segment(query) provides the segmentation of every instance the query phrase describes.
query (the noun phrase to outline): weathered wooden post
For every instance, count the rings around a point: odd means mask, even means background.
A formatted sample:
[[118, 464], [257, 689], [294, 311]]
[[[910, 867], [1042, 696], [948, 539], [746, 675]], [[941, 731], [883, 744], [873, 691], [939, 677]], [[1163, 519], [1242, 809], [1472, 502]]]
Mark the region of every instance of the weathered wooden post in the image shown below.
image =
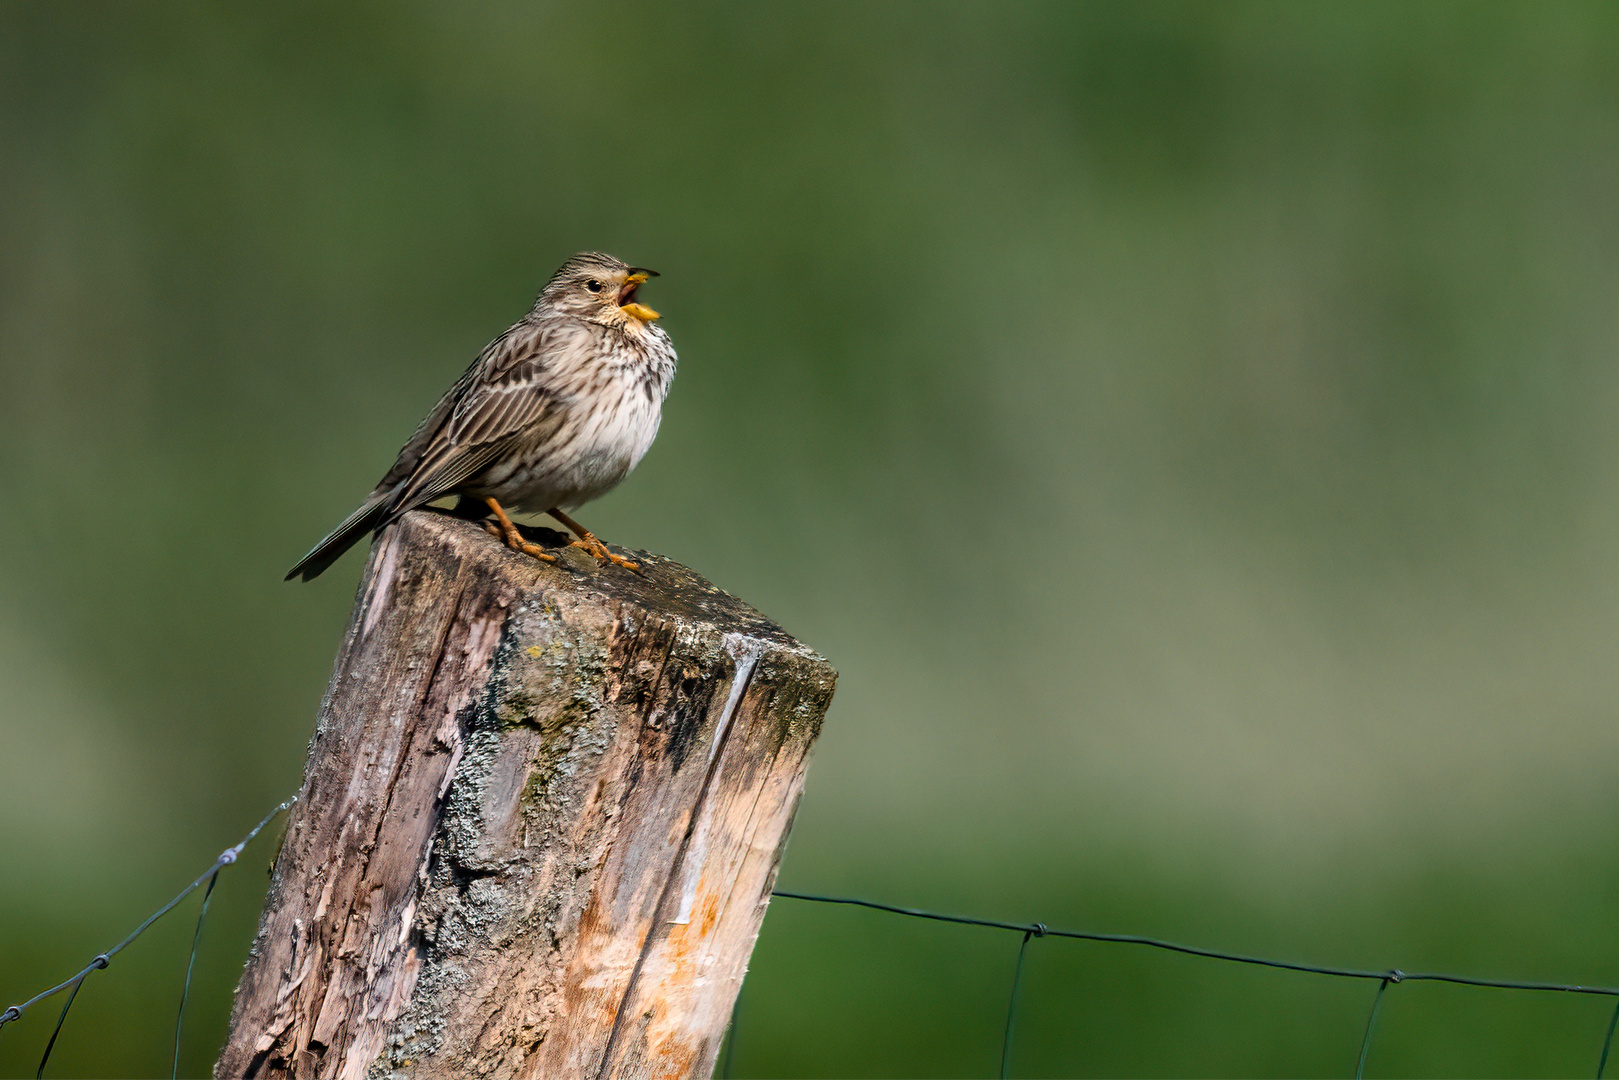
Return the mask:
[[676, 563], [637, 552], [645, 577], [600, 566], [572, 548], [553, 567], [513, 554], [473, 523], [431, 512], [412, 512], [375, 543], [311, 745], [301, 797], [292, 810], [216, 1077], [698, 1077], [710, 1072], [764, 912], [835, 676], [828, 664], [756, 612]]

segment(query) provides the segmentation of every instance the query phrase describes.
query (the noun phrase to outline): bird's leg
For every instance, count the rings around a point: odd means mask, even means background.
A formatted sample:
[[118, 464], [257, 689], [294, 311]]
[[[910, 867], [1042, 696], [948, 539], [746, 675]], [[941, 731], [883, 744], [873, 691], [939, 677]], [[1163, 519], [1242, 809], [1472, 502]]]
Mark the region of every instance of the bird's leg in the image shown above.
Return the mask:
[[610, 552], [603, 543], [587, 529], [567, 515], [559, 508], [553, 507], [547, 513], [563, 524], [580, 538], [569, 545], [583, 548], [602, 561], [608, 561], [632, 571], [639, 571], [638, 564]]
[[484, 501], [494, 514], [496, 522], [485, 521], [485, 528], [492, 534], [501, 538], [508, 547], [515, 551], [521, 552], [546, 562], [555, 562], [555, 557], [538, 545], [527, 542], [522, 538], [515, 525], [494, 497], [488, 497]]

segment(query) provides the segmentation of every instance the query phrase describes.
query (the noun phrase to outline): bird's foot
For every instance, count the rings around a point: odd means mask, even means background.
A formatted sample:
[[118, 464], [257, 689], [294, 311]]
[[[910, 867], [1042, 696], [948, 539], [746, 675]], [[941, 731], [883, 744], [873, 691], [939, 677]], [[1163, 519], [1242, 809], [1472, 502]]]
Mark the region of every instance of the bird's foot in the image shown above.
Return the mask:
[[555, 562], [556, 558], [544, 550], [541, 546], [525, 541], [498, 501], [491, 497], [484, 500], [496, 516], [494, 521], [484, 521], [484, 528], [493, 535], [501, 539], [513, 551], [524, 553], [545, 562]]
[[492, 520], [488, 520], [483, 523], [486, 531], [500, 539], [512, 550], [526, 554], [545, 562], [556, 562], [556, 557], [539, 545], [524, 541], [519, 534], [514, 538], [505, 534], [501, 526]]
[[639, 572], [639, 564], [611, 552], [597, 537], [587, 531], [581, 539], [571, 542], [569, 546], [581, 548], [587, 551], [598, 559], [604, 561], [609, 561], [628, 570]]
[[552, 508], [548, 514], [565, 525], [580, 538], [569, 545], [582, 548], [601, 561], [610, 562], [631, 571], [640, 573], [639, 564], [613, 553], [593, 534], [558, 508]]

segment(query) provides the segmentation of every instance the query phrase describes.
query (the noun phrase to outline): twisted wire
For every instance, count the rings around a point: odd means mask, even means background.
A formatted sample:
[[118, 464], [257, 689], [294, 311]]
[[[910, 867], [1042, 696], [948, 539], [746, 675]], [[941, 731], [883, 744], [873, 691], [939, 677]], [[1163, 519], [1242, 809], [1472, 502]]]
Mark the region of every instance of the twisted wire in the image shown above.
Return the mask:
[[1381, 981], [1375, 994], [1360, 1048], [1354, 1080], [1363, 1080], [1365, 1067], [1371, 1044], [1375, 1023], [1384, 993], [1389, 985], [1400, 980], [1400, 973], [1396, 971], [1391, 973]]
[[177, 1080], [181, 1046], [182, 1026], [203, 925], [207, 914], [212, 893], [218, 881], [219, 871], [215, 870], [209, 878], [201, 903], [197, 921], [194, 932], [174, 1028], [173, 1053], [171, 1072], [171, 1080]]
[[1037, 923], [1024, 931], [1018, 951], [1002, 1044], [999, 1077], [1004, 1080], [1009, 1076], [1010, 1056], [1016, 1008], [1028, 944], [1032, 937], [1044, 937], [1048, 930], [1043, 924]]
[[[97, 955], [74, 975], [20, 1003], [9, 1006], [0, 1015], [0, 1029], [21, 1018], [28, 1009], [42, 1001], [65, 990], [69, 993], [41, 1059], [36, 1076], [43, 1077], [44, 1071], [72, 1005], [84, 981], [92, 972], [107, 968], [112, 958], [128, 946], [155, 923], [206, 883], [210, 892], [221, 868], [235, 863], [245, 847], [263, 831], [275, 817], [288, 809], [297, 800], [295, 796], [281, 803], [256, 824], [241, 841], [221, 853], [212, 864], [183, 889], [149, 916], [114, 946]], [[181, 1003], [181, 1018], [189, 988], [191, 967], [188, 963], [186, 986]], [[196, 939], [194, 935], [192, 959], [194, 964]], [[176, 1041], [178, 1046], [179, 1022], [177, 1018]], [[200, 935], [201, 916], [196, 934]]]
[[[1440, 972], [1405, 972], [1399, 969], [1370, 970], [1306, 963], [1194, 946], [1143, 935], [1054, 929], [1042, 922], [1025, 923], [948, 914], [852, 897], [831, 896], [777, 889], [771, 896], [816, 903], [859, 907], [912, 918], [1016, 932], [1021, 935], [1007, 1009], [1000, 1056], [1000, 1077], [1009, 1076], [1015, 1021], [1029, 942], [1034, 938], [1055, 937], [1097, 942], [1135, 945], [1215, 960], [1347, 979], [1374, 980], [1378, 983], [1359, 1049], [1355, 1077], [1363, 1077], [1381, 1004], [1389, 985], [1402, 982], [1430, 981], [1493, 989], [1597, 995], [1615, 998], [1615, 1009], [1606, 1028], [1596, 1075], [1602, 1080], [1619, 1020], [1619, 987], [1531, 980], [1500, 979]], [[35, 1074], [41, 1078], [71, 1008], [86, 978], [93, 972], [107, 968], [116, 955], [199, 888], [206, 887], [192, 941], [175, 1027], [173, 1075], [177, 1075], [182, 1025], [203, 924], [220, 871], [237, 860], [242, 851], [278, 816], [296, 802], [296, 795], [275, 807], [236, 844], [221, 853], [207, 869], [110, 949], [98, 954], [70, 978], [0, 1012], [0, 1028], [20, 1018], [32, 1006], [63, 991], [69, 992]], [[733, 1013], [720, 1075], [729, 1075], [735, 1048], [735, 1018]]]
[[1437, 972], [1405, 972], [1399, 969], [1371, 970], [1305, 963], [1204, 948], [1142, 935], [1054, 929], [1041, 922], [1025, 923], [947, 914], [857, 898], [805, 893], [777, 889], [771, 896], [818, 903], [854, 906], [914, 918], [1017, 932], [1022, 934], [1003, 1036], [1000, 1077], [1008, 1077], [1013, 1026], [1026, 949], [1031, 937], [1056, 937], [1098, 942], [1135, 945], [1228, 962], [1341, 978], [1378, 981], [1378, 986], [1364, 1032], [1355, 1075], [1362, 1078], [1379, 1009], [1386, 989], [1393, 983], [1427, 981], [1495, 989], [1599, 995], [1616, 998], [1616, 1007], [1607, 1029], [1597, 1072], [1599, 1080], [1606, 1066], [1615, 1031], [1619, 1024], [1619, 987], [1526, 980], [1497, 979]]

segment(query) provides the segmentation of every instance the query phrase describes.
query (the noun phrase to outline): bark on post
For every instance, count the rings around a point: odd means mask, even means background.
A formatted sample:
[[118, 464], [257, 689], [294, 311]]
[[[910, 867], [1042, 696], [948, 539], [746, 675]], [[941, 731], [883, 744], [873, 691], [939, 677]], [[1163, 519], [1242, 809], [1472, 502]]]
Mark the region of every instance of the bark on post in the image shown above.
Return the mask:
[[374, 546], [310, 748], [301, 797], [292, 810], [216, 1077], [689, 1077], [709, 1075], [761, 922], [835, 676], [827, 663], [759, 614], [678, 564], [638, 551], [644, 579], [567, 549], [554, 567], [512, 554], [472, 523], [419, 511], [389, 529]]

